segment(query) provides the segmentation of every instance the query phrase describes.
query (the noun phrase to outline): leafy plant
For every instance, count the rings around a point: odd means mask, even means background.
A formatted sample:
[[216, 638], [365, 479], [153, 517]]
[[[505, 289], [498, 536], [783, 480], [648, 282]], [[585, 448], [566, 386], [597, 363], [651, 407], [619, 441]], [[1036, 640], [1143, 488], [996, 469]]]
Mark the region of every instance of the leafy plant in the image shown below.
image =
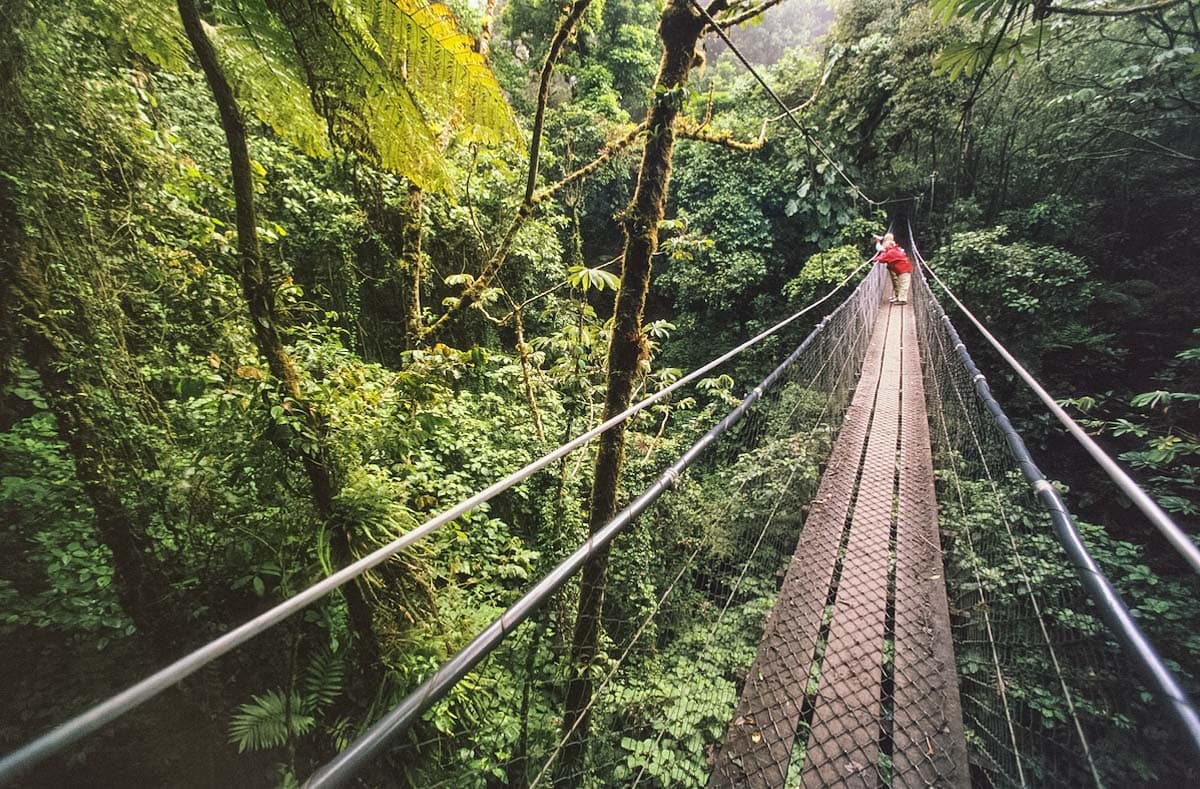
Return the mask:
[[[463, 141], [493, 144], [521, 142], [517, 126], [498, 83], [470, 38], [459, 32], [453, 12], [443, 4], [411, 0], [357, 0], [331, 3], [302, 0], [243, 0], [214, 7], [220, 23], [207, 29], [242, 101], [280, 134], [313, 155], [327, 152], [326, 129], [341, 143], [426, 188], [446, 190], [449, 186], [440, 134], [454, 130]], [[182, 68], [182, 32], [178, 19], [163, 4], [141, 0], [122, 0], [117, 7], [98, 4], [112, 34], [125, 40], [131, 48], [165, 66]]]
[[262, 695], [255, 695], [252, 702], [240, 705], [239, 712], [230, 722], [229, 741], [238, 745], [239, 753], [249, 750], [261, 750], [282, 746], [294, 738], [307, 734], [316, 724], [315, 718], [302, 712], [302, 700], [296, 692], [288, 695], [272, 690]]

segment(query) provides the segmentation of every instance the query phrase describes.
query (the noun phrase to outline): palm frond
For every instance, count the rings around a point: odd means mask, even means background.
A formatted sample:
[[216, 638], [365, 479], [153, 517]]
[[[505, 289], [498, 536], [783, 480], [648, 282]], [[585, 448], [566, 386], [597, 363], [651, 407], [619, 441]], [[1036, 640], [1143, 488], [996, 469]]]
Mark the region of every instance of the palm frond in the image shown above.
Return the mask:
[[947, 74], [953, 80], [961, 76], [972, 77], [983, 67], [991, 55], [995, 67], [1003, 69], [1011, 65], [1026, 62], [1026, 52], [1037, 45], [1036, 31], [1032, 34], [1026, 34], [1018, 37], [1004, 36], [998, 43], [993, 39], [985, 38], [981, 40], [948, 46], [939, 52], [934, 61], [934, 67], [937, 72]]
[[316, 712], [332, 704], [342, 692], [346, 667], [343, 656], [324, 645], [313, 657], [305, 671], [300, 684], [304, 693], [302, 700], [305, 712]]
[[930, 7], [932, 17], [936, 20], [947, 22], [956, 17], [971, 17], [977, 21], [984, 20], [990, 20], [998, 16], [1016, 0], [932, 0]]

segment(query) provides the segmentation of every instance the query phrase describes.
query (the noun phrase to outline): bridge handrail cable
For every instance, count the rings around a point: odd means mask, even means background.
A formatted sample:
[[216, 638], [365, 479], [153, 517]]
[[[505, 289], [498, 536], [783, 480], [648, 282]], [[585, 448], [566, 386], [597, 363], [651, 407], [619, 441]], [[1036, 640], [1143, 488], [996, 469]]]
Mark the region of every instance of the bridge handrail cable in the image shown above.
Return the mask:
[[[849, 297], [823, 320], [788, 357], [754, 388], [741, 402], [694, 444], [631, 503], [597, 531], [581, 546], [549, 572], [514, 604], [388, 713], [332, 760], [316, 771], [304, 785], [304, 789], [327, 789], [341, 785], [413, 725], [418, 718], [489, 654], [518, 626], [534, 613], [547, 598], [561, 587], [594, 555], [603, 550], [640, 515], [677, 483], [680, 477], [720, 436], [744, 417], [751, 407], [786, 372], [838, 314], [854, 300]], [[865, 262], [854, 271], [862, 270]]]
[[831, 298], [857, 276], [869, 263], [865, 261], [823, 296], [767, 329], [609, 419], [432, 518], [393, 541], [321, 580], [104, 701], [95, 705], [0, 759], [0, 785], [7, 783], [38, 763], [118, 718], [195, 673], [208, 664], [298, 612], [311, 603], [392, 557], [401, 551], [538, 472], [587, 443], [783, 329]]
[[[977, 394], [992, 415], [1007, 441], [1014, 458], [1050, 514], [1058, 540], [1065, 550], [1089, 596], [1098, 608], [1100, 615], [1149, 685], [1160, 697], [1186, 737], [1195, 756], [1200, 757], [1200, 716], [1172, 672], [1167, 668], [1157, 650], [1140, 629], [1120, 594], [1112, 585], [1088, 550], [1064, 501], [1034, 461], [1023, 440], [993, 395], [985, 377], [979, 370], [947, 315], [943, 314], [942, 320], [955, 343], [955, 350], [972, 378]], [[1003, 353], [1007, 353], [941, 280], [920, 254], [913, 240], [914, 257], [986, 337]], [[911, 224], [908, 235], [912, 241]]]
[[1129, 475], [1112, 457], [1107, 454], [1055, 400], [1014, 356], [1001, 344], [936, 274], [918, 251], [913, 239], [913, 251], [920, 263], [989, 343], [1108, 475], [1121, 491], [1161, 533], [1196, 573], [1200, 575], [1200, 549], [1157, 503]]

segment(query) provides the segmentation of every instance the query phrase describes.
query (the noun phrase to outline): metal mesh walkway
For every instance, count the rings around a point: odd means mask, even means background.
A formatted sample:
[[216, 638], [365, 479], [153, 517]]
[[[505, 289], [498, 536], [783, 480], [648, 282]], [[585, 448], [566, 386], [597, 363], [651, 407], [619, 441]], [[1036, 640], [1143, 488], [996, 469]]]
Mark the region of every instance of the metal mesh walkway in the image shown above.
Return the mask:
[[894, 306], [879, 312], [857, 390], [810, 511], [709, 782], [709, 787], [858, 786], [965, 786], [969, 784], [940, 555], [927, 420], [917, 337], [911, 306]]

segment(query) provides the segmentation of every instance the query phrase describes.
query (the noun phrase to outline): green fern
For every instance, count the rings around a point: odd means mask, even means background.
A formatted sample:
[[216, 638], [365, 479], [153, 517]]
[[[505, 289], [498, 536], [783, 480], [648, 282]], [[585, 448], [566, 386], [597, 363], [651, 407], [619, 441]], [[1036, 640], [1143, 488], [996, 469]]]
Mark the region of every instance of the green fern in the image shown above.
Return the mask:
[[379, 165], [402, 174], [424, 189], [444, 190], [450, 185], [443, 158], [444, 142], [452, 132], [465, 140], [493, 144], [507, 141], [520, 142], [519, 131], [499, 85], [482, 56], [474, 52], [472, 39], [458, 31], [452, 11], [443, 5], [422, 0], [266, 0], [273, 11], [293, 35], [298, 55], [306, 66], [315, 103], [342, 142], [358, 150]]
[[[474, 51], [473, 39], [460, 32], [453, 13], [447, 6], [424, 0], [218, 0], [213, 9], [216, 23], [207, 30], [241, 102], [281, 136], [312, 155], [328, 153], [328, 132], [382, 167], [397, 172], [427, 190], [446, 190], [450, 185], [442, 152], [452, 135], [469, 142], [522, 144], [521, 134], [499, 84], [483, 57]], [[180, 69], [185, 65], [186, 41], [173, 4], [159, 0], [93, 0], [93, 6], [106, 29], [139, 53], [165, 68]]]
[[314, 655], [301, 680], [301, 687], [303, 691], [302, 705], [305, 712], [316, 712], [333, 703], [342, 692], [345, 674], [345, 664], [341, 655], [325, 646]]
[[312, 729], [316, 722], [315, 718], [300, 712], [301, 700], [294, 692], [288, 697], [278, 691], [272, 690], [261, 696], [253, 695], [253, 703], [240, 705], [241, 712], [234, 716], [230, 724], [229, 742], [238, 744], [239, 752], [262, 750], [286, 744], [290, 738], [304, 735]]
[[117, 41], [123, 42], [133, 51], [161, 67], [172, 70], [180, 70], [185, 67], [188, 44], [174, 3], [157, 0], [92, 0], [91, 7], [98, 24], [105, 34]]
[[[205, 27], [239, 100], [281, 137], [311, 156], [324, 156], [329, 154], [327, 126], [312, 106], [309, 90], [297, 69], [294, 50], [287, 32], [262, 6], [262, 13], [254, 16], [257, 24], [240, 26], [227, 24]], [[255, 0], [249, 0], [242, 5], [248, 6], [259, 5]]]
[[520, 142], [521, 137], [513, 115], [500, 86], [483, 57], [474, 50], [474, 40], [458, 31], [453, 12], [445, 5], [414, 0], [381, 0], [380, 30], [389, 32], [380, 38], [385, 60], [393, 71], [402, 70], [417, 96], [426, 106], [446, 108], [450, 113], [443, 119], [462, 139], [489, 144]]

